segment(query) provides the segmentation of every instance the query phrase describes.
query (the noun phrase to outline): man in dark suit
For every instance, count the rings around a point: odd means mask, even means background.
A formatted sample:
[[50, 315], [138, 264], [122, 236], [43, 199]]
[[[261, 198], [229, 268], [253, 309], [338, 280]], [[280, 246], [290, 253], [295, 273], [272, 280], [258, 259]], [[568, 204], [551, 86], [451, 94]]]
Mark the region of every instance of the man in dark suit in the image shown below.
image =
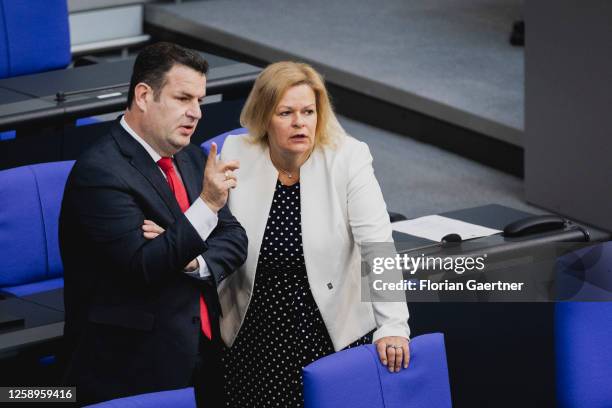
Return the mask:
[[[89, 403], [130, 395], [195, 385], [196, 397], [200, 406], [219, 406], [223, 385], [223, 375], [219, 356], [220, 340], [218, 321], [220, 310], [215, 286], [244, 262], [247, 254], [247, 239], [244, 230], [225, 206], [229, 189], [237, 186], [233, 171], [239, 167], [237, 162], [224, 163], [217, 160], [215, 147], [206, 161], [199, 147], [190, 144], [190, 138], [201, 116], [200, 104], [205, 94], [207, 63], [199, 54], [169, 43], [157, 43], [146, 48], [137, 56], [131, 81], [126, 112], [99, 141], [78, 159], [68, 179], [60, 217], [60, 247], [65, 269], [65, 297], [66, 385], [76, 385], [78, 402]], [[147, 218], [166, 230], [154, 239], [145, 239], [143, 223]]]

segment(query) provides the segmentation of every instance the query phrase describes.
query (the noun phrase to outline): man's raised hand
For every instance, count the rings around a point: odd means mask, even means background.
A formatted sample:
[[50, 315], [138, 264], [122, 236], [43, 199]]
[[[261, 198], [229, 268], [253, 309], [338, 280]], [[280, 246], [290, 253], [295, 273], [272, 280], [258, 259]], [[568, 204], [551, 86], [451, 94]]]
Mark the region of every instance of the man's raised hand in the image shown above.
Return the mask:
[[217, 147], [216, 143], [212, 143], [204, 171], [203, 185], [203, 189], [200, 196], [212, 211], [217, 212], [226, 204], [229, 193], [229, 189], [237, 187], [237, 179], [233, 171], [239, 168], [239, 162], [235, 160], [224, 162], [217, 159]]

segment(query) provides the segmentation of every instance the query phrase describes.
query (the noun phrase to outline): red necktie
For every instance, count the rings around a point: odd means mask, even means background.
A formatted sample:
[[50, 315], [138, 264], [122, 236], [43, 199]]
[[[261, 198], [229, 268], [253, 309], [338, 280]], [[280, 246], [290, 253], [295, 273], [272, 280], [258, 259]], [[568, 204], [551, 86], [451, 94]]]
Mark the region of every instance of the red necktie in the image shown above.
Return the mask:
[[[182, 211], [184, 212], [190, 207], [186, 189], [175, 171], [171, 158], [167, 157], [162, 157], [157, 163], [166, 175], [168, 184], [176, 199]], [[201, 294], [200, 296], [200, 310], [201, 328], [204, 334], [208, 339], [212, 339], [212, 334], [210, 321], [207, 306]]]

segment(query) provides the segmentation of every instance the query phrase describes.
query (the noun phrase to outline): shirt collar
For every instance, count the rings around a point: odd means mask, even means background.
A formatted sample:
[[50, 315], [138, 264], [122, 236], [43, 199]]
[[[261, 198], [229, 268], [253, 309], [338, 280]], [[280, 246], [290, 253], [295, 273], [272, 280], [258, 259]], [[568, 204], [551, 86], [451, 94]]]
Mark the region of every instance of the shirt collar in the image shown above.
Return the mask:
[[156, 163], [162, 158], [153, 148], [129, 126], [125, 119], [125, 116], [123, 115], [120, 121], [121, 126], [140, 144], [141, 144], [154, 161]]

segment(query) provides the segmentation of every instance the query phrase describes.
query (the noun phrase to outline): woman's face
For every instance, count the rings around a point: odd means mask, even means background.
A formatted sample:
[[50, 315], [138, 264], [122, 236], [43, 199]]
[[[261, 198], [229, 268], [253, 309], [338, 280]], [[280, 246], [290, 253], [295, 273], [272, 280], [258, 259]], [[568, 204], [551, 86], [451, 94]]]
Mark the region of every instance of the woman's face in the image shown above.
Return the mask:
[[270, 146], [273, 149], [284, 155], [293, 154], [297, 155], [309, 153], [314, 145], [315, 139], [317, 120], [316, 100], [315, 93], [309, 85], [303, 84], [294, 86], [288, 89], [283, 96], [273, 112], [267, 132]]

